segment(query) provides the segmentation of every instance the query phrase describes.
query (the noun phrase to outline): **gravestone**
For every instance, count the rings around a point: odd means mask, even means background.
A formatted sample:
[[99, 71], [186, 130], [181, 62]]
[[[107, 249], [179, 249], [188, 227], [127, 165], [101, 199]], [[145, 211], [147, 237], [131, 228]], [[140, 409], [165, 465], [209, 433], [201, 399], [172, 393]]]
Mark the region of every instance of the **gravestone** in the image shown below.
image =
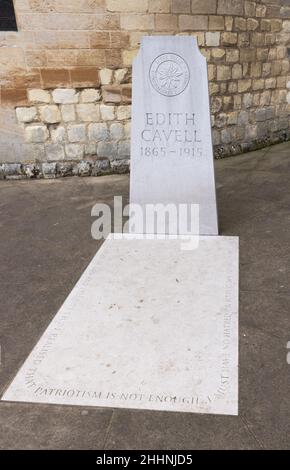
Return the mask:
[[140, 53], [134, 65], [131, 194], [131, 203], [138, 203], [144, 208], [151, 204], [198, 204], [200, 208], [200, 231], [187, 237], [189, 249], [184, 247], [184, 237], [180, 234], [146, 239], [142, 222], [135, 218], [135, 233], [111, 235], [103, 244], [3, 396], [2, 400], [89, 406], [97, 406], [238, 415], [238, 237], [217, 236], [217, 220], [206, 67], [205, 60], [198, 51], [196, 40], [188, 37], [153, 37], [143, 39]]
[[[145, 204], [199, 204], [199, 228], [197, 227], [196, 233], [207, 235], [218, 235], [218, 229], [213, 157], [206, 58], [199, 51], [196, 38], [185, 36], [148, 36], [142, 38], [141, 48], [133, 65], [133, 98], [132, 115], [130, 203], [141, 205], [144, 211], [142, 215], [145, 219]], [[144, 233], [145, 220], [136, 220], [135, 216], [133, 231]]]

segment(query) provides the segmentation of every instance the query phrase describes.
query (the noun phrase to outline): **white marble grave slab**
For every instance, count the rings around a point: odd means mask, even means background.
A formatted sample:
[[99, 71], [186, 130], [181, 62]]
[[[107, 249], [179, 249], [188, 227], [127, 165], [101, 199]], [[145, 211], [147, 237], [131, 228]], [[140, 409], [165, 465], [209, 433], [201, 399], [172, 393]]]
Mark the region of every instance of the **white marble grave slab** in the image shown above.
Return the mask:
[[[209, 100], [207, 65], [205, 57], [200, 53], [195, 36], [144, 36], [142, 40], [140, 50], [133, 64], [132, 116], [130, 204], [139, 204], [143, 209], [143, 213], [134, 218], [134, 228], [131, 224], [130, 231], [134, 233], [150, 233], [145, 222], [146, 213], [145, 204], [199, 204], [200, 225], [193, 227], [192, 234], [217, 235], [218, 231], [214, 170]], [[168, 228], [165, 233], [177, 233]]]
[[2, 400], [71, 405], [113, 407], [236, 415], [238, 411], [238, 237], [200, 237], [198, 248], [194, 250], [181, 250], [181, 239], [153, 240], [134, 239], [134, 235], [124, 235], [117, 239], [107, 239], [99, 250], [3, 396]]

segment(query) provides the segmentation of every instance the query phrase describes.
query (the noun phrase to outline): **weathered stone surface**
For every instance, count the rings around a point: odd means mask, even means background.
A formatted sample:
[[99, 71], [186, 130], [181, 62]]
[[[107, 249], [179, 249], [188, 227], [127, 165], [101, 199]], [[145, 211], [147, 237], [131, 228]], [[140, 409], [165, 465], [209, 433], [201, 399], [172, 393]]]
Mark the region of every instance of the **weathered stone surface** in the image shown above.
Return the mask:
[[32, 162], [40, 162], [45, 161], [45, 145], [44, 141], [39, 143], [27, 143], [22, 147], [23, 155], [25, 155], [25, 161]]
[[[239, 0], [218, 0], [218, 4], [217, 13], [223, 15], [235, 15], [242, 16], [243, 14], [243, 4], [244, 3]], [[199, 3], [204, 3], [200, 1], [199, 1]]]
[[217, 59], [221, 59], [225, 56], [226, 52], [225, 49], [213, 48], [215, 49], [212, 49], [211, 53], [213, 58], [219, 60]]
[[132, 65], [132, 63], [138, 52], [138, 50], [134, 49], [130, 49], [132, 50], [124, 50], [122, 53], [122, 57], [123, 65], [127, 66], [128, 67]]
[[241, 64], [235, 64], [234, 66], [233, 64], [232, 71], [232, 78], [234, 79], [238, 79], [242, 78], [242, 68]]
[[74, 105], [70, 104], [66, 105], [63, 105], [60, 107], [61, 111], [62, 120], [65, 122], [72, 122], [76, 120], [76, 114]]
[[118, 144], [118, 158], [130, 158], [130, 141], [120, 141]]
[[221, 65], [217, 67], [217, 80], [229, 80], [231, 77], [231, 67], [229, 66]]
[[243, 96], [243, 103], [245, 108], [247, 108], [251, 107], [253, 99], [253, 98], [251, 93], [245, 93]]
[[206, 32], [205, 36], [206, 38], [206, 44], [208, 47], [219, 46], [220, 42], [220, 33], [218, 32]]
[[266, 14], [267, 10], [266, 5], [257, 5], [256, 8], [256, 16], [262, 18], [266, 16]]
[[104, 69], [100, 70], [100, 81], [102, 85], [108, 85], [112, 83], [113, 70], [109, 69]]
[[110, 160], [114, 159], [117, 155], [117, 143], [113, 142], [108, 142], [100, 141], [97, 147], [97, 155], [100, 157], [106, 157], [110, 159]]
[[105, 86], [102, 89], [102, 94], [104, 103], [112, 103], [117, 104], [121, 103], [122, 99], [122, 94], [121, 87], [117, 85]]
[[66, 142], [67, 139], [66, 128], [60, 125], [50, 130], [51, 138], [52, 142], [55, 143], [62, 143]]
[[42, 171], [44, 178], [51, 179], [49, 178], [54, 178], [56, 177], [57, 167], [57, 163], [53, 162], [49, 163], [48, 162], [44, 162], [43, 164], [42, 162]]
[[34, 107], [18, 107], [20, 108], [16, 108], [16, 115], [19, 122], [28, 123], [32, 122], [36, 120], [37, 120], [37, 109]]
[[[223, 31], [225, 28], [225, 21], [224, 17], [211, 15], [209, 18], [209, 30], [214, 31], [218, 31], [216, 30]], [[199, 43], [200, 47], [202, 44]]]
[[116, 122], [116, 123], [111, 124], [110, 129], [110, 137], [112, 141], [117, 140], [117, 141], [123, 138], [124, 134], [124, 127], [122, 123], [120, 123]]
[[246, 31], [247, 29], [247, 23], [246, 19], [241, 17], [237, 17], [234, 22], [235, 26], [235, 28], [239, 31]]
[[255, 139], [257, 136], [257, 126], [255, 125], [249, 125], [247, 126], [246, 127], [246, 131], [251, 137], [251, 138]]
[[191, 0], [172, 0], [172, 12], [175, 13], [190, 13], [191, 11]]
[[[217, 5], [217, 0], [191, 0], [191, 12], [194, 14], [199, 14], [203, 13], [208, 14], [212, 14], [216, 13]], [[181, 3], [183, 2], [178, 2]]]
[[57, 175], [58, 175], [62, 177], [70, 176], [72, 175], [73, 165], [72, 163], [68, 162], [58, 162], [57, 165], [57, 171], [56, 169]]
[[52, 92], [52, 96], [54, 103], [59, 104], [73, 104], [78, 103], [79, 98], [79, 94], [77, 93], [75, 89], [69, 89], [59, 88], [61, 89], [56, 89]]
[[45, 148], [47, 160], [50, 161], [55, 161], [62, 160], [65, 158], [65, 154], [63, 144], [53, 143], [51, 144], [46, 144]]
[[242, 93], [249, 90], [251, 87], [251, 80], [249, 79], [245, 79], [243, 80], [239, 80], [238, 83], [238, 89], [239, 93]]
[[125, 137], [129, 139], [130, 139], [131, 133], [131, 122], [126, 122], [124, 125]]
[[226, 144], [230, 143], [232, 138], [231, 131], [228, 129], [223, 129], [221, 133], [221, 142]]
[[31, 179], [36, 178], [40, 176], [41, 170], [41, 169], [39, 164], [32, 163], [34, 164], [24, 164], [23, 167], [23, 173], [24, 173], [26, 177]]
[[55, 123], [59, 123], [61, 120], [61, 115], [58, 106], [54, 105], [48, 105], [44, 106], [40, 106], [39, 108], [40, 116], [42, 122], [51, 124]]
[[100, 105], [100, 107], [101, 119], [104, 121], [109, 121], [114, 119], [115, 117], [115, 110], [114, 106], [104, 105]]
[[92, 176], [98, 176], [110, 173], [111, 171], [110, 161], [106, 158], [99, 158], [92, 166]]
[[203, 31], [208, 29], [208, 16], [204, 15], [180, 15], [179, 18], [179, 29], [182, 31], [195, 31], [193, 30], [199, 31], [197, 30]]
[[18, 163], [5, 163], [1, 165], [1, 170], [3, 175], [5, 175], [5, 177], [10, 176], [19, 176], [23, 175], [23, 168], [22, 164]]
[[131, 118], [131, 106], [127, 105], [122, 105], [124, 106], [119, 106], [117, 109], [117, 120], [126, 120]]
[[85, 156], [95, 156], [97, 153], [97, 143], [92, 141], [89, 141], [89, 142], [85, 144]]
[[261, 106], [265, 106], [270, 105], [271, 93], [269, 90], [265, 90], [267, 91], [262, 92], [260, 98], [260, 104]]
[[229, 125], [233, 125], [237, 124], [237, 113], [238, 112], [234, 111], [230, 113], [229, 112], [227, 119], [227, 124]]
[[83, 103], [93, 103], [99, 101], [100, 101], [101, 97], [100, 90], [91, 88], [92, 89], [86, 89], [80, 92], [80, 102]]
[[238, 62], [239, 58], [239, 51], [236, 49], [227, 49], [226, 52], [226, 62], [230, 63], [237, 62]]
[[51, 97], [49, 91], [48, 91], [41, 89], [30, 89], [32, 90], [28, 90], [28, 98], [29, 102], [37, 104], [49, 104], [51, 101]]
[[257, 20], [253, 18], [248, 18], [247, 21], [247, 29], [251, 31], [255, 31], [259, 26], [259, 24], [258, 20]]
[[212, 113], [216, 113], [221, 110], [222, 106], [222, 98], [220, 97], [213, 97], [211, 100], [211, 109]]
[[140, 31], [153, 30], [154, 28], [154, 15], [150, 14], [141, 14], [137, 15], [132, 13], [125, 13], [120, 15], [121, 17], [121, 29], [127, 31], [131, 31], [142, 30]]
[[80, 104], [76, 105], [77, 113], [79, 120], [86, 122], [96, 122], [100, 121], [100, 105], [98, 104], [92, 103], [88, 103], [86, 104]]
[[129, 85], [123, 85], [121, 86], [122, 98], [122, 103], [127, 104], [131, 104], [132, 98], [132, 88], [131, 84], [127, 84]]
[[130, 160], [128, 159], [122, 159], [118, 160], [115, 160], [111, 161], [111, 167], [113, 172], [119, 174], [128, 173], [130, 170]]
[[229, 46], [237, 44], [238, 35], [234, 32], [223, 32], [221, 35], [221, 44], [225, 46]]
[[73, 169], [73, 174], [77, 176], [90, 176], [91, 174], [91, 168], [92, 166], [90, 162], [84, 161], [80, 161]]
[[106, 123], [94, 123], [89, 125], [88, 132], [89, 140], [102, 141], [108, 140], [109, 134], [108, 130], [107, 125]]
[[[209, 90], [210, 96], [214, 95], [218, 93], [219, 93], [220, 85], [217, 83], [210, 83], [209, 86]], [[235, 92], [237, 90], [231, 90], [232, 86], [232, 83], [229, 83], [229, 93]]]
[[128, 68], [122, 68], [124, 69], [119, 69], [114, 72], [114, 82], [118, 84], [120, 84], [127, 83], [130, 78], [130, 73]]
[[259, 90], [263, 90], [265, 87], [265, 80], [261, 79], [257, 79], [259, 80], [253, 80], [252, 87], [252, 88], [254, 91]]
[[254, 17], [256, 14], [256, 5], [254, 1], [249, 1], [247, 0], [243, 3], [245, 3], [245, 16]]
[[247, 111], [243, 110], [239, 112], [238, 117], [238, 124], [242, 126], [246, 125], [247, 123], [248, 125], [249, 117]]
[[49, 133], [47, 127], [43, 125], [30, 125], [25, 128], [25, 138], [26, 142], [36, 143], [41, 142], [45, 142], [48, 138], [49, 137]]
[[85, 124], [70, 124], [67, 129], [68, 137], [69, 142], [73, 142], [71, 143], [78, 142], [85, 142], [86, 140], [86, 128]]
[[218, 128], [224, 127], [226, 123], [227, 119], [227, 117], [226, 113], [221, 113], [217, 115], [215, 121], [215, 126]]
[[83, 158], [84, 154], [84, 146], [83, 144], [73, 143], [69, 143], [71, 144], [66, 144], [65, 147], [66, 158], [69, 160], [80, 160]]

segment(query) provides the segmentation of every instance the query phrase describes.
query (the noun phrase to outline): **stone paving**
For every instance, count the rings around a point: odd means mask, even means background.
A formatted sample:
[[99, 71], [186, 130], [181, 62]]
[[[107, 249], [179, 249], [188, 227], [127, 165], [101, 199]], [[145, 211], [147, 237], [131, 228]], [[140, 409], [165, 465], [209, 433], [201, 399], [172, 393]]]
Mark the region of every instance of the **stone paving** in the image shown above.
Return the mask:
[[[289, 302], [290, 224], [289, 205], [290, 142], [247, 154], [216, 161], [216, 171], [220, 232], [226, 235], [238, 235], [240, 239], [240, 416], [235, 417], [159, 412], [106, 409], [47, 405], [0, 403], [0, 448], [5, 449], [274, 449], [290, 449], [290, 367], [287, 363], [287, 343], [290, 339]], [[0, 181], [0, 230], [1, 348], [0, 389], [1, 395], [42, 334], [100, 245], [91, 238], [91, 208], [97, 202], [106, 202], [112, 205], [114, 195], [122, 195], [128, 203], [129, 175], [111, 175], [98, 178], [65, 178], [50, 180]]]

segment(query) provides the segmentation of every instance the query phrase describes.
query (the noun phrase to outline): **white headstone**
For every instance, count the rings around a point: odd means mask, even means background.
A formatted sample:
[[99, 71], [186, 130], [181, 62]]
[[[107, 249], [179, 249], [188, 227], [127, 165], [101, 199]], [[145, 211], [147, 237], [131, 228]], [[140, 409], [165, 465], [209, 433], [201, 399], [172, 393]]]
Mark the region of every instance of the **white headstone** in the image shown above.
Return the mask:
[[[214, 171], [209, 103], [207, 68], [206, 58], [200, 53], [196, 38], [187, 36], [148, 36], [142, 38], [142, 44], [138, 55], [133, 64], [133, 92], [131, 154], [131, 180], [130, 203], [142, 205], [144, 211], [145, 204], [199, 204], [199, 226], [194, 233], [214, 235], [218, 234]], [[146, 227], [134, 218], [135, 228], [130, 227], [132, 232], [146, 233]]]

